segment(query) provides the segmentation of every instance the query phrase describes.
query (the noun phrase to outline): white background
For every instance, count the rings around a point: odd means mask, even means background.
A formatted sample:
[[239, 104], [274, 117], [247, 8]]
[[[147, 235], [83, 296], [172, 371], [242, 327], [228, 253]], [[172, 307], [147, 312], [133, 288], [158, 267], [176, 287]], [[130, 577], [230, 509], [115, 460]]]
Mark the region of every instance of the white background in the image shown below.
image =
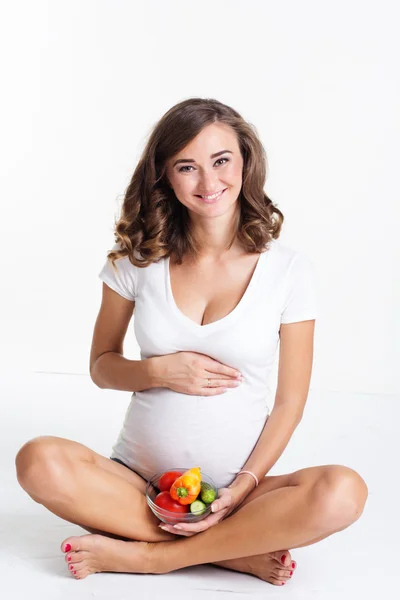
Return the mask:
[[[399, 393], [399, 232], [399, 41], [395, 2], [241, 1], [164, 2], [94, 1], [44, 2], [11, 2], [1, 22], [0, 42], [2, 58], [0, 264], [1, 273], [0, 366], [5, 373], [12, 371], [88, 374], [91, 337], [101, 298], [101, 282], [97, 276], [114, 241], [112, 233], [124, 192], [152, 127], [172, 105], [192, 96], [211, 97], [230, 105], [255, 126], [268, 155], [269, 173], [264, 190], [286, 216], [280, 241], [307, 254], [314, 262], [320, 278], [321, 308], [316, 327], [314, 368], [311, 386], [312, 390], [389, 394]], [[127, 358], [140, 358], [131, 323], [124, 345]]]
[[[366, 481], [370, 492], [363, 517], [352, 526], [317, 543], [290, 551], [298, 566], [291, 582], [275, 592], [294, 599], [343, 600], [398, 596], [398, 576], [393, 561], [400, 535], [398, 471], [400, 402], [399, 165], [400, 48], [398, 3], [394, 1], [246, 0], [234, 1], [110, 0], [15, 0], [1, 3], [0, 26], [0, 392], [0, 589], [8, 600], [71, 598], [132, 598], [132, 589], [140, 599], [160, 594], [165, 598], [176, 597], [177, 583], [195, 600], [213, 600], [236, 591], [242, 600], [264, 598], [276, 590], [257, 578], [204, 564], [159, 576], [103, 573], [76, 582], [68, 571], [59, 545], [68, 536], [88, 533], [34, 501], [17, 482], [14, 458], [24, 442], [38, 435], [52, 435], [74, 440], [107, 457], [120, 429], [131, 393], [98, 389], [89, 377], [89, 357], [92, 334], [101, 299], [99, 272], [114, 241], [113, 229], [126, 188], [152, 128], [172, 105], [191, 97], [215, 98], [233, 107], [255, 126], [268, 155], [269, 173], [264, 190], [286, 216], [280, 241], [307, 254], [316, 266], [320, 283], [320, 313], [316, 326], [313, 374], [305, 413], [289, 444], [268, 475], [278, 475], [317, 465], [339, 464], [354, 468]], [[130, 324], [124, 349], [127, 358], [141, 358]], [[77, 502], [87, 503], [85, 494], [77, 494]], [[118, 502], [113, 514], [121, 515]]]

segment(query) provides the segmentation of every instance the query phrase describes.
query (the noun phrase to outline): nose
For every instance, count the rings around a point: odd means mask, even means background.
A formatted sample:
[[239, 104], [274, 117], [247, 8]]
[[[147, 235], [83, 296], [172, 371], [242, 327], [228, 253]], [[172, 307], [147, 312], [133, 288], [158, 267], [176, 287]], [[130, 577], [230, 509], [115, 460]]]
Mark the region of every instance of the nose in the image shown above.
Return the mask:
[[217, 192], [225, 188], [219, 181], [218, 177], [213, 173], [208, 173], [204, 170], [201, 176], [200, 174], [199, 185], [199, 193], [202, 195], [210, 195]]

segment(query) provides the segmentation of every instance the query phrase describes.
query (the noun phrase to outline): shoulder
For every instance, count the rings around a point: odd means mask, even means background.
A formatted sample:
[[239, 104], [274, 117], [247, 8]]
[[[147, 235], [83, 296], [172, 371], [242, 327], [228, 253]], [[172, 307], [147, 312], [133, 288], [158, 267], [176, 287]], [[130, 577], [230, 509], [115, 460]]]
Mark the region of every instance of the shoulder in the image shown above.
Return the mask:
[[[128, 300], [134, 301], [139, 294], [145, 281], [148, 281], [148, 276], [153, 273], [157, 263], [152, 263], [146, 267], [141, 267], [133, 264], [128, 255], [115, 259], [113, 263], [107, 252], [107, 257], [99, 274], [99, 278], [115, 291]], [[118, 242], [113, 245], [111, 251], [121, 250], [122, 245]], [[140, 261], [141, 257], [137, 251], [134, 251], [134, 257]]]
[[270, 243], [268, 252], [270, 252], [272, 260], [282, 274], [295, 272], [301, 270], [313, 270], [313, 263], [309, 256], [302, 251], [293, 248], [277, 240], [273, 240]]
[[282, 283], [283, 295], [282, 297], [283, 301], [281, 313], [281, 324], [287, 324], [301, 321], [314, 320], [318, 314], [319, 298], [319, 280], [316, 269], [313, 262], [305, 252], [298, 250], [280, 243], [277, 243], [277, 250], [279, 269], [279, 279]]

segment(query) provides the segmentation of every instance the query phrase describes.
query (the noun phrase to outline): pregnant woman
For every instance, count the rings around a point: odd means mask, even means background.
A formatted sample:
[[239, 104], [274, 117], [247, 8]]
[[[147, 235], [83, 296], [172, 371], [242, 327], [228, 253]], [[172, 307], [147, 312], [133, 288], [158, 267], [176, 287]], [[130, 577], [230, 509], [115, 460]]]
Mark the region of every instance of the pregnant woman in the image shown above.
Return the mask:
[[[266, 475], [284, 451], [304, 412], [312, 369], [314, 328], [317, 309], [315, 268], [306, 256], [278, 242], [284, 216], [263, 191], [266, 173], [266, 155], [254, 128], [235, 110], [215, 100], [192, 98], [173, 106], [154, 127], [125, 194], [122, 213], [115, 227], [115, 243], [99, 275], [103, 283], [101, 306], [94, 329], [90, 360], [90, 377], [99, 388], [131, 391], [132, 396], [120, 434], [108, 459], [76, 441], [44, 435], [28, 441], [15, 457], [19, 484], [36, 501], [60, 517], [87, 530], [91, 535], [67, 538], [61, 545], [67, 566], [79, 580], [97, 572], [166, 573], [186, 566], [207, 563], [252, 574], [277, 586], [290, 579], [296, 566], [289, 549], [313, 544], [355, 522], [362, 514], [369, 490], [357, 471], [342, 465], [315, 466], [276, 476]], [[145, 500], [146, 481], [154, 474], [178, 466], [200, 467], [220, 489], [209, 516], [197, 523], [162, 527]], [[133, 313], [134, 332], [141, 351], [141, 361], [123, 357], [123, 342]], [[273, 400], [267, 385], [279, 345], [278, 389]]]

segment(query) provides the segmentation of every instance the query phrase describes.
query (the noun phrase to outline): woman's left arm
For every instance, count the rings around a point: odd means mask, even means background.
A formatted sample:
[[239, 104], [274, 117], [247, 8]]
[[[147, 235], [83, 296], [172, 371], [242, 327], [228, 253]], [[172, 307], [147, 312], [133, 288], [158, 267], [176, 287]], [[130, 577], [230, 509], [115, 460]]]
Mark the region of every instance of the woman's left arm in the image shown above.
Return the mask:
[[[293, 323], [281, 324], [280, 331], [280, 345], [277, 389], [273, 408], [256, 445], [242, 469], [254, 472], [260, 483], [263, 478], [281, 456], [297, 426], [301, 421], [308, 394], [312, 370], [314, 339], [315, 319]], [[237, 488], [237, 492], [241, 491], [244, 499], [255, 487], [254, 478], [247, 474], [241, 474], [230, 484], [229, 488]]]
[[[282, 454], [301, 419], [308, 394], [313, 362], [313, 346], [315, 319], [293, 323], [281, 324], [278, 378], [277, 388], [274, 405], [255, 447], [242, 469], [252, 471], [257, 477], [260, 482]], [[228, 516], [239, 506], [255, 487], [255, 482], [253, 476], [246, 474], [242, 474], [237, 476], [227, 488], [220, 488], [218, 497], [212, 504], [213, 513], [197, 523], [179, 523], [179, 532], [174, 526], [162, 524], [162, 528], [178, 535], [190, 536], [205, 530]]]

